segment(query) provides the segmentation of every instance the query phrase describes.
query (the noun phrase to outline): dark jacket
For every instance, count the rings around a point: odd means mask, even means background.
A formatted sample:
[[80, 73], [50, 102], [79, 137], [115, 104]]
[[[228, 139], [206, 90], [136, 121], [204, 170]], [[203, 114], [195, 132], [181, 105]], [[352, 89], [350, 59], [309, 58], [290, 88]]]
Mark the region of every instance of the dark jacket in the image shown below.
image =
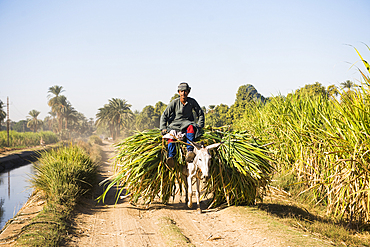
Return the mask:
[[[163, 130], [163, 129], [172, 130], [172, 129], [185, 132], [187, 127], [192, 124], [196, 129], [195, 138], [199, 137], [202, 133], [201, 129], [204, 127], [204, 115], [203, 111], [195, 99], [188, 97], [185, 105], [181, 104], [180, 98], [173, 100], [167, 107], [163, 113], [160, 120], [160, 129]], [[193, 111], [198, 119], [196, 123], [194, 117], [194, 116]]]

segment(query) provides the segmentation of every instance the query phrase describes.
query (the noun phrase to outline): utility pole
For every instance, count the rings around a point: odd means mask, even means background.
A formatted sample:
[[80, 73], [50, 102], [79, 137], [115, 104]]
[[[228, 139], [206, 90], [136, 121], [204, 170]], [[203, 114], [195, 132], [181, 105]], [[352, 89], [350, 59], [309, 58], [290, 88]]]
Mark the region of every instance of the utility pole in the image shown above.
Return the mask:
[[7, 97], [7, 145], [9, 148], [9, 120], [10, 122], [9, 117], [9, 97]]

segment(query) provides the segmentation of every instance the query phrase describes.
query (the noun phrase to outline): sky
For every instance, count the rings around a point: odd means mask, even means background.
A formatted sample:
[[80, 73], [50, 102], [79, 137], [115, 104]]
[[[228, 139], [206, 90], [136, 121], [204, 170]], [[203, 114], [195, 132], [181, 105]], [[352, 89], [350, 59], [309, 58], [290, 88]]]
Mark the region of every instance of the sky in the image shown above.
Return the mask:
[[89, 118], [94, 118], [99, 109], [112, 98], [124, 99], [132, 105], [131, 109], [140, 111], [147, 105], [155, 105], [159, 100], [167, 104], [175, 93], [180, 82], [188, 82], [192, 89], [189, 96], [195, 98], [201, 106], [225, 104], [230, 106], [234, 103], [238, 87], [251, 83], [263, 96], [286, 95], [308, 84], [319, 82], [324, 86], [337, 85], [347, 80], [357, 82], [361, 78], [356, 66], [363, 69], [354, 47], [360, 51], [365, 59], [369, 59], [370, 52], [365, 44], [370, 45], [369, 20], [370, 0], [329, 0], [233, 1], [206, 0], [170, 1], [134, 1], [122, 0], [118, 1], [72, 0], [55, 1], [37, 0], [0, 0], [0, 98], [5, 104], [9, 96], [10, 120], [15, 121], [26, 119], [32, 109], [40, 111], [39, 118], [43, 119], [51, 109], [48, 105], [48, 89], [55, 85], [62, 86], [65, 95], [75, 109]]

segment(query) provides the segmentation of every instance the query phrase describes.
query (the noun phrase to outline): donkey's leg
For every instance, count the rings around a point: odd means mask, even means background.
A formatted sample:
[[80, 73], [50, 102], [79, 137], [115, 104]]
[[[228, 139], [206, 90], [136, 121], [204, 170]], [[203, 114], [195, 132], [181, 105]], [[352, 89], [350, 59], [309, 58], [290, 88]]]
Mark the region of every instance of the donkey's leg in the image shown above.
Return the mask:
[[200, 181], [198, 177], [196, 175], [196, 192], [197, 204], [199, 212], [199, 213], [203, 213], [202, 212], [200, 205]]
[[183, 180], [185, 184], [184, 183], [185, 191], [185, 203], [187, 206], [188, 200], [188, 186], [187, 175], [186, 177], [184, 173], [181, 175]]
[[188, 200], [189, 198], [188, 203], [188, 207], [191, 208], [192, 208], [192, 177], [190, 174], [187, 178], [188, 188]]

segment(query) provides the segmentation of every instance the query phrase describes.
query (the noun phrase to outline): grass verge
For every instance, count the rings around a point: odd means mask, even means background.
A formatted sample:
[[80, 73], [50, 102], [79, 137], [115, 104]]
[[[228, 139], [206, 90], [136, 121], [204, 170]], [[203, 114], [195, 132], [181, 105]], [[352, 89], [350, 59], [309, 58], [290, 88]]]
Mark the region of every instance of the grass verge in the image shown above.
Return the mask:
[[259, 210], [277, 218], [284, 222], [284, 223], [299, 229], [321, 239], [327, 240], [336, 246], [370, 246], [370, 236], [369, 231], [361, 230], [347, 222], [336, 220], [324, 215], [324, 209], [299, 202], [299, 199], [290, 197], [286, 195], [276, 193], [272, 193], [271, 195], [265, 198], [264, 203], [258, 203], [257, 206]]
[[46, 205], [39, 215], [32, 220], [32, 222], [22, 228], [17, 241], [17, 245], [22, 246], [59, 246], [64, 244], [68, 239], [68, 233], [72, 230], [71, 225], [72, 212], [80, 198], [88, 194], [96, 183], [97, 169], [96, 161], [101, 160], [95, 147], [85, 144], [80, 143], [61, 148], [42, 154], [38, 161], [35, 165], [36, 173], [31, 179], [31, 183], [35, 191], [42, 191], [46, 201]]
[[181, 231], [177, 226], [176, 224], [171, 218], [167, 217], [162, 217], [158, 219], [158, 224], [160, 228], [159, 231], [163, 237], [163, 238], [168, 246], [194, 246], [190, 241]]

